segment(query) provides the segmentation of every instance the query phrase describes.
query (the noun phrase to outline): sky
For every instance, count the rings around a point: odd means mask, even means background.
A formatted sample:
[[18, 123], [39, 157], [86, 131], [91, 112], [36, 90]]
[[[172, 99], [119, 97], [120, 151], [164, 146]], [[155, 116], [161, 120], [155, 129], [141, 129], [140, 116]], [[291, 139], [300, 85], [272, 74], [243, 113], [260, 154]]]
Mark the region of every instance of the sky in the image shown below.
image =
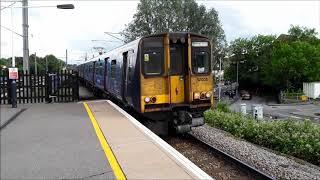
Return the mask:
[[[29, 8], [29, 44], [30, 54], [37, 53], [37, 56], [44, 56], [47, 54], [53, 54], [61, 59], [65, 59], [65, 52], [68, 48], [68, 62], [76, 64], [83, 61], [86, 53], [89, 57], [97, 53], [93, 48], [96, 47], [104, 47], [108, 50], [122, 44], [118, 40], [104, 33], [105, 32], [120, 32], [132, 20], [139, 1], [112, 1], [108, 0], [102, 1], [53, 1], [29, 0], [29, 5], [34, 8]], [[206, 6], [206, 8], [214, 8], [218, 11], [221, 23], [226, 35], [227, 42], [229, 42], [239, 37], [248, 37], [260, 34], [268, 34], [279, 35], [287, 32], [291, 24], [315, 28], [320, 34], [320, 1], [219, 1], [207, 0], [197, 2]], [[14, 56], [22, 56], [22, 38], [14, 33], [13, 40], [13, 47], [12, 42], [11, 32], [1, 27], [1, 57], [8, 57], [12, 56], [12, 48]], [[11, 16], [11, 8], [1, 9], [1, 26], [8, 28], [12, 29], [19, 34], [22, 34], [22, 17], [21, 2], [13, 5], [12, 12], [13, 16]], [[70, 10], [62, 10], [51, 7], [34, 7], [36, 6], [52, 6], [69, 3], [73, 3], [76, 9]], [[5, 6], [10, 5], [12, 0], [1, 0], [1, 6]], [[102, 40], [115, 41], [117, 42], [91, 41], [94, 40]]]

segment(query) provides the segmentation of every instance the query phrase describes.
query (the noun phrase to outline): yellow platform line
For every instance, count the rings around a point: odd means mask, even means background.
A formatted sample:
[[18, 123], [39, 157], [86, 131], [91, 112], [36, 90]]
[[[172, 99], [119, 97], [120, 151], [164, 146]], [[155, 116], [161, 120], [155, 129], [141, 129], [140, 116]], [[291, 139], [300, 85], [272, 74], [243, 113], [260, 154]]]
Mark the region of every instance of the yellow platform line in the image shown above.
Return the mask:
[[123, 172], [114, 155], [103, 134], [100, 128], [98, 123], [93, 114], [87, 103], [83, 102], [85, 103], [83, 103], [89, 117], [95, 130], [97, 136], [103, 149], [105, 154], [112, 169], [116, 177], [116, 179], [121, 180], [126, 180], [126, 178]]

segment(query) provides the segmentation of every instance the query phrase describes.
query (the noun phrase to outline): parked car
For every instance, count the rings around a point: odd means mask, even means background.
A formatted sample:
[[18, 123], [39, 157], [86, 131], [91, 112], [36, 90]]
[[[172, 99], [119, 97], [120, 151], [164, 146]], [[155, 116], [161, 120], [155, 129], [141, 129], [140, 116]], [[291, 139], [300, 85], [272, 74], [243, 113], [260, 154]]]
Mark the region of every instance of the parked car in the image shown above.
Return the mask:
[[241, 95], [242, 100], [250, 100], [252, 98], [250, 93], [249, 92], [245, 90], [241, 90], [240, 93], [240, 97]]

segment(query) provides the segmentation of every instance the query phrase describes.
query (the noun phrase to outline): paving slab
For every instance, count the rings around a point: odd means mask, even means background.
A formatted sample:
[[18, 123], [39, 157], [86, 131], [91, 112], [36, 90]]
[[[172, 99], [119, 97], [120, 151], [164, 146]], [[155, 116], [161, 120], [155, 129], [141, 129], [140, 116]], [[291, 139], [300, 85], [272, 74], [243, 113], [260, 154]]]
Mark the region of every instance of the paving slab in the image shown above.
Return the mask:
[[[1, 135], [1, 174], [0, 179], [77, 179], [81, 178], [90, 179], [116, 179], [106, 158], [87, 114], [82, 104], [72, 103], [64, 103], [62, 104], [35, 104], [30, 107], [20, 115], [5, 128], [0, 131]], [[12, 113], [4, 110], [5, 114]]]

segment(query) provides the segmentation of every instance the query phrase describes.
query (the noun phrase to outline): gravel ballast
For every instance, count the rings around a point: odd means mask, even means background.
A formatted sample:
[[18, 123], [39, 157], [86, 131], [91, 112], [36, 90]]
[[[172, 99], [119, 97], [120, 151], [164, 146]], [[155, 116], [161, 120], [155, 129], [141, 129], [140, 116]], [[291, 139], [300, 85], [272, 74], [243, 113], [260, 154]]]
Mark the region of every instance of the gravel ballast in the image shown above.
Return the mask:
[[209, 126], [206, 124], [200, 127], [193, 128], [191, 134], [200, 139], [215, 147], [256, 168], [274, 177], [282, 179], [320, 179], [320, 167], [311, 164], [300, 160], [296, 160], [280, 155], [274, 153], [270, 150], [263, 148], [248, 142], [237, 138], [226, 132]]

